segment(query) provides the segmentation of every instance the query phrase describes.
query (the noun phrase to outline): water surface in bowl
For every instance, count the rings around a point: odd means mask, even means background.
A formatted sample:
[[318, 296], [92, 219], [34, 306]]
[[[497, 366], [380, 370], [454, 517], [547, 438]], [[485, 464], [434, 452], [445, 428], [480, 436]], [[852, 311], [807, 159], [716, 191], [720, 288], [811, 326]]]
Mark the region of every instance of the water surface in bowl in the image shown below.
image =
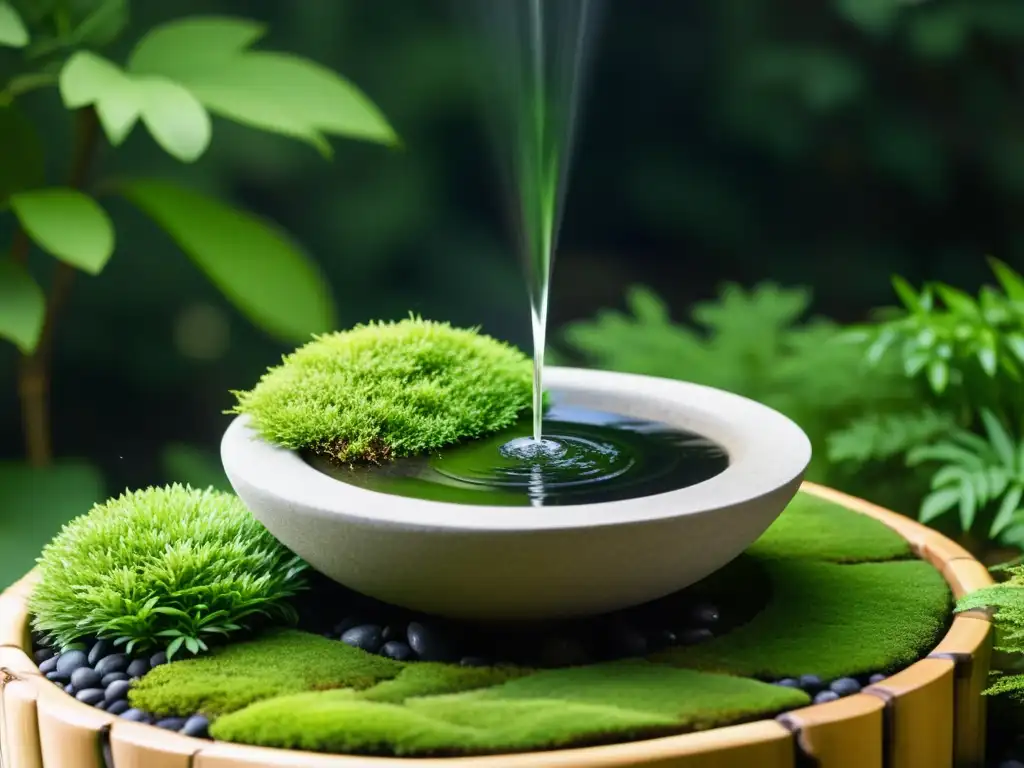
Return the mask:
[[728, 454], [720, 445], [703, 436], [659, 422], [637, 419], [617, 414], [555, 404], [544, 416], [544, 439], [539, 443], [532, 439], [530, 417], [499, 433], [446, 448], [432, 455], [401, 459], [379, 466], [340, 466], [324, 458], [310, 455], [305, 458], [314, 467], [336, 479], [374, 491], [415, 498], [465, 504], [505, 506], [554, 506], [608, 502], [648, 496], [689, 487], [718, 475], [728, 466]]

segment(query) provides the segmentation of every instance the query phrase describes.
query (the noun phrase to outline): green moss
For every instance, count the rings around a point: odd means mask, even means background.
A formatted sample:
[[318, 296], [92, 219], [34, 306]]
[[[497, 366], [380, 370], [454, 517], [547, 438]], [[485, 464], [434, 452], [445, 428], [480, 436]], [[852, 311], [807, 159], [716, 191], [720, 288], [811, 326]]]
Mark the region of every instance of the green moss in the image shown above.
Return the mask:
[[143, 710], [168, 715], [187, 715], [198, 712], [213, 716], [237, 710], [254, 702], [276, 696], [304, 691], [340, 688], [364, 689], [400, 673], [402, 664], [320, 636], [291, 630], [285, 630], [268, 634], [258, 639], [218, 649], [209, 655], [158, 667], [141, 679], [129, 692], [130, 704]]
[[39, 581], [28, 602], [35, 629], [53, 638], [63, 648], [85, 637], [109, 638], [131, 650], [144, 651], [158, 646], [195, 653], [205, 648], [205, 638], [228, 635], [243, 629], [253, 620], [291, 623], [296, 615], [287, 600], [305, 586], [304, 563], [272, 537], [235, 495], [174, 485], [128, 493], [99, 505], [66, 525], [43, 551], [39, 561]]
[[774, 713], [810, 702], [804, 693], [739, 678], [668, 668], [635, 661], [543, 672], [470, 693], [407, 699], [404, 707], [360, 702], [349, 695], [307, 694], [263, 702], [217, 721], [211, 732], [216, 738], [275, 747], [308, 749], [315, 751], [417, 755], [497, 752], [607, 742], [697, 729]]
[[748, 554], [766, 558], [801, 558], [843, 563], [881, 561], [910, 558], [912, 554], [908, 542], [887, 526], [868, 516], [852, 511], [837, 504], [806, 493], [799, 493], [761, 538], [747, 550]]
[[359, 694], [359, 699], [388, 703], [399, 703], [409, 698], [430, 695], [456, 693], [498, 685], [512, 679], [530, 674], [531, 670], [519, 667], [464, 667], [432, 662], [422, 662], [406, 666], [395, 678], [383, 681]]
[[764, 563], [772, 583], [773, 596], [766, 608], [749, 623], [702, 645], [673, 648], [652, 656], [654, 660], [697, 669], [770, 679], [809, 673], [828, 678], [895, 669], [914, 661], [935, 644], [947, 624], [951, 600], [949, 589], [939, 573], [927, 563], [916, 561], [840, 565], [796, 559]]
[[532, 401], [532, 365], [519, 350], [471, 330], [453, 328], [445, 324], [413, 318], [398, 323], [373, 323], [318, 338], [285, 357], [282, 364], [269, 370], [252, 391], [235, 393], [238, 402], [232, 412], [249, 414], [254, 428], [268, 441], [292, 449], [306, 449], [342, 462], [375, 461], [423, 453], [465, 439], [479, 437], [512, 425]]

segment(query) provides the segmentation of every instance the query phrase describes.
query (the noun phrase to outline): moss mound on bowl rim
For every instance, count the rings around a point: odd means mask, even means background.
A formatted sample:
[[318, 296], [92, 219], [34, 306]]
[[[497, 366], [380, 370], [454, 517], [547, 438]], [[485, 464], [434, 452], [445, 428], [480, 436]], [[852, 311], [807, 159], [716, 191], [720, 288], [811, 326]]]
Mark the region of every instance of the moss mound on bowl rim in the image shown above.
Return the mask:
[[231, 412], [250, 415], [252, 427], [267, 441], [294, 450], [307, 450], [343, 463], [374, 462], [424, 453], [462, 440], [483, 436], [513, 425], [532, 402], [532, 363], [520, 350], [470, 329], [463, 329], [414, 317], [400, 322], [363, 324], [347, 331], [320, 336], [284, 358], [282, 364], [267, 371], [252, 390], [235, 392], [237, 403]]
[[[605, 743], [688, 731], [747, 721], [810, 703], [806, 693], [765, 682], [808, 673], [830, 678], [896, 669], [918, 658], [935, 645], [950, 615], [950, 594], [939, 573], [925, 562], [911, 560], [908, 544], [882, 523], [801, 493], [773, 526], [740, 560], [691, 589], [700, 596], [749, 592], [751, 574], [767, 574], [770, 598], [753, 619], [704, 644], [676, 647], [638, 659], [543, 671], [513, 667], [470, 668], [430, 662], [396, 663], [317, 636], [288, 631], [219, 650], [206, 657], [159, 667], [140, 681], [131, 692], [132, 704], [150, 712], [185, 715], [198, 711], [216, 717], [210, 732], [219, 739], [269, 746], [331, 752], [408, 755], [477, 754]], [[332, 660], [334, 673], [323, 674], [324, 657]]]

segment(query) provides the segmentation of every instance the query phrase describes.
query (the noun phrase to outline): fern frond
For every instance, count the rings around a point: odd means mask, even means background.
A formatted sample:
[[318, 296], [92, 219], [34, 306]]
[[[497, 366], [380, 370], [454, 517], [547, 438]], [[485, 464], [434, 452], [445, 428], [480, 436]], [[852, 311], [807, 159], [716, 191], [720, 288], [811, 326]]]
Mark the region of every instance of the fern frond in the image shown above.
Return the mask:
[[871, 414], [855, 419], [844, 428], [830, 435], [827, 442], [829, 460], [836, 462], [850, 461], [862, 464], [872, 461], [884, 461], [906, 453], [915, 447], [949, 433], [956, 425], [954, 417], [948, 413], [929, 408], [925, 408], [917, 411], [886, 414]]

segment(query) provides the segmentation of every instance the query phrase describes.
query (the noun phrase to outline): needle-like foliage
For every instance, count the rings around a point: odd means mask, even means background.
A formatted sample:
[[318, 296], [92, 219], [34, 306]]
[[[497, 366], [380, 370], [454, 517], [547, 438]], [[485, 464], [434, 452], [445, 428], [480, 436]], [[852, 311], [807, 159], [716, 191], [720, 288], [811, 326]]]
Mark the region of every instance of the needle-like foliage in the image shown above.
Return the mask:
[[446, 324], [413, 317], [400, 322], [374, 323], [319, 337], [285, 357], [282, 364], [267, 371], [253, 390], [235, 393], [238, 403], [231, 412], [249, 414], [254, 428], [269, 442], [296, 450], [309, 450], [345, 463], [375, 462], [427, 452], [465, 439], [480, 437], [512, 425], [532, 401], [532, 368], [529, 360], [520, 350], [470, 329], [458, 329]]
[[1013, 664], [995, 678], [985, 694], [1007, 694], [1019, 702], [1024, 702], [1024, 673], [1020, 673], [1020, 663], [1024, 650], [1024, 565], [1018, 564], [1001, 569], [1008, 574], [1006, 581], [971, 592], [960, 599], [957, 605], [958, 612], [982, 608], [994, 609], [994, 620], [996, 631], [996, 649], [1012, 657]]
[[287, 600], [304, 587], [306, 564], [275, 540], [235, 495], [177, 485], [130, 492], [99, 505], [67, 525], [43, 551], [38, 561], [40, 578], [29, 603], [35, 629], [64, 647], [86, 637], [107, 638], [129, 651], [162, 648], [172, 657], [183, 649], [195, 654], [207, 648], [207, 640], [244, 631], [258, 623], [294, 623], [297, 614]]

